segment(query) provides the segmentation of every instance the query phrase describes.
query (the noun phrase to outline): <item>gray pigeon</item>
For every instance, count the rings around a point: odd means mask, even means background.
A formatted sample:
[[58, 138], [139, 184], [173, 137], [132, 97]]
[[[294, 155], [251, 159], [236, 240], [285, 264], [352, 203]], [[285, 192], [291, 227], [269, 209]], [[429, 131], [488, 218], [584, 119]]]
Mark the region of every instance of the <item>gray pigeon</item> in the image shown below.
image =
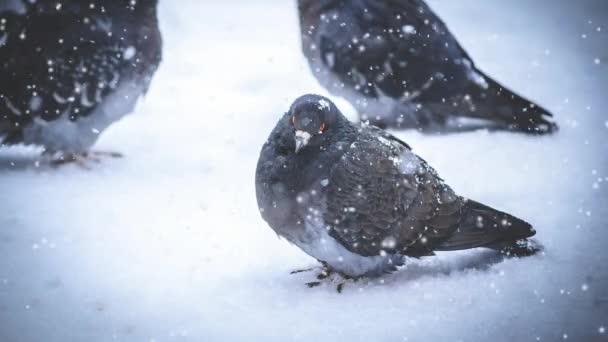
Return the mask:
[[133, 110], [139, 98], [146, 92], [161, 61], [162, 41], [157, 18], [157, 0], [99, 0], [92, 2], [69, 0], [59, 2], [23, 0], [20, 11], [0, 11], [0, 102], [0, 143], [4, 145], [21, 144], [43, 146], [48, 155], [57, 155], [64, 159], [75, 159], [88, 157], [90, 148], [106, 128]]
[[422, 0], [298, 0], [303, 51], [315, 76], [323, 86], [336, 95], [345, 97], [359, 111], [361, 118], [381, 127], [412, 128], [433, 132], [455, 131], [481, 127], [522, 131], [527, 133], [540, 134], [553, 132], [557, 127], [550, 119], [551, 115], [547, 110], [507, 89], [477, 68], [471, 59], [442, 21]]
[[296, 100], [289, 110], [281, 119], [262, 148], [256, 171], [256, 189], [258, 205], [263, 218], [277, 234], [297, 246], [331, 270], [352, 278], [377, 276], [395, 270], [396, 266], [403, 265], [405, 257], [432, 256], [434, 251], [446, 251], [485, 247], [516, 256], [530, 255], [537, 251], [526, 239], [536, 234], [531, 225], [517, 218], [456, 194], [425, 161], [416, 155], [406, 143], [374, 126], [350, 123], [329, 99], [315, 95], [305, 95]]

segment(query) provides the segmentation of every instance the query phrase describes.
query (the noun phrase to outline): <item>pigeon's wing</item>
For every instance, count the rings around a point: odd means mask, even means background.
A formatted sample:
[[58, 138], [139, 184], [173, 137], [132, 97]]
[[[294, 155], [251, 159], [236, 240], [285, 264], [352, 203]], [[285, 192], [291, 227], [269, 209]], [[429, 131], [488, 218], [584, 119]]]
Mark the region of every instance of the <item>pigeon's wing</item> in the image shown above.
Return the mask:
[[305, 35], [310, 33], [317, 36], [319, 59], [340, 81], [335, 86], [353, 88], [370, 97], [414, 98], [422, 94], [429, 96], [425, 91], [431, 89], [433, 96], [439, 98], [448, 97], [454, 89], [460, 90], [467, 84], [474, 69], [472, 61], [443, 23], [424, 2], [395, 0], [383, 1], [363, 1], [359, 0], [338, 8], [328, 8], [318, 20], [318, 28], [305, 31]]
[[331, 235], [352, 252], [367, 256], [379, 255], [383, 252], [417, 256], [430, 254], [434, 248], [451, 236], [460, 223], [465, 200], [454, 193], [437, 175], [434, 170], [399, 142], [377, 134], [363, 134], [332, 169], [327, 187], [326, 204], [327, 208], [324, 219]]
[[[97, 105], [111, 95], [125, 76], [141, 68], [136, 51], [125, 40], [109, 31], [109, 24], [98, 18], [78, 15], [71, 12], [55, 12], [49, 13], [37, 13], [25, 16], [12, 14], [3, 16], [5, 23], [4, 37], [0, 31], [0, 80], [0, 112], [3, 120], [15, 123], [23, 123], [37, 117], [47, 120], [52, 120], [67, 113], [71, 119], [89, 115]], [[125, 107], [133, 106], [137, 96], [124, 96]]]
[[376, 134], [383, 138], [398, 144], [399, 145], [404, 148], [411, 151], [412, 149], [410, 145], [404, 142], [404, 141], [393, 135], [384, 130], [372, 125], [366, 125], [367, 130], [372, 134]]

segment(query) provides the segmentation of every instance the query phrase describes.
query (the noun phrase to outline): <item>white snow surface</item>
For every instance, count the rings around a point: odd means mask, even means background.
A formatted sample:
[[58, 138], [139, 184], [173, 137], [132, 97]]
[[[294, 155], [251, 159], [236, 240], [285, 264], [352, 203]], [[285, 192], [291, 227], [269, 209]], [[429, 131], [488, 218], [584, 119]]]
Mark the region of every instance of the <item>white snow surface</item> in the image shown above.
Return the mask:
[[[429, 0], [430, 4], [447, 23], [482, 70], [553, 111], [562, 129], [554, 136], [535, 137], [506, 133], [475, 132], [445, 136], [425, 136], [412, 131], [395, 132], [425, 158], [458, 193], [514, 214], [534, 224], [546, 254], [524, 259], [501, 260], [485, 249], [453, 252], [410, 262], [398, 272], [379, 279], [348, 283], [340, 295], [333, 284], [310, 289], [303, 283], [315, 280], [315, 273], [288, 274], [293, 270], [316, 266], [316, 261], [275, 235], [259, 215], [254, 192], [254, 173], [259, 151], [273, 126], [295, 98], [304, 93], [327, 93], [315, 82], [300, 51], [295, 1], [276, 0], [250, 1], [161, 0], [160, 12], [165, 44], [164, 61], [147, 96], [136, 112], [106, 130], [95, 148], [124, 152], [125, 159], [107, 159], [87, 170], [72, 165], [56, 169], [35, 163], [39, 149], [18, 147], [0, 149], [0, 341], [491, 341], [560, 341], [607, 341], [608, 312], [607, 223], [608, 208], [608, 85], [607, 4], [600, 0], [570, 1]], [[335, 101], [351, 119], [356, 119], [353, 109], [341, 99]]]

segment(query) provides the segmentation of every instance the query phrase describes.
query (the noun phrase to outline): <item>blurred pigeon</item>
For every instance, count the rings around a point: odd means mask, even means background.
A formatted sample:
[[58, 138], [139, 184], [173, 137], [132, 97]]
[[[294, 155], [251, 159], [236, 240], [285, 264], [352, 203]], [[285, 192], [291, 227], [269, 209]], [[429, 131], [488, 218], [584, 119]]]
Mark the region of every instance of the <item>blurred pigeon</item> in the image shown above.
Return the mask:
[[536, 234], [531, 225], [517, 218], [474, 201], [456, 195], [426, 162], [413, 153], [407, 144], [378, 128], [364, 124], [354, 124], [348, 121], [329, 99], [314, 95], [305, 95], [297, 100], [279, 122], [262, 148], [256, 171], [256, 193], [261, 215], [274, 231], [332, 270], [348, 277], [377, 276], [393, 270], [404, 263], [404, 258], [433, 255], [433, 251], [447, 251], [483, 247], [494, 249], [508, 255], [522, 256], [534, 254], [538, 250], [526, 239]]
[[359, 112], [362, 119], [380, 127], [415, 128], [423, 131], [442, 132], [471, 128], [475, 125], [495, 129], [508, 129], [538, 134], [554, 132], [557, 127], [550, 119], [552, 115], [545, 109], [513, 93], [475, 67], [474, 63], [442, 21], [422, 0], [388, 0], [384, 1], [362, 0], [298, 0], [303, 50], [314, 74], [321, 84], [333, 94], [345, 97]]
[[16, 11], [5, 11], [0, 14], [0, 110], [0, 142], [6, 145], [22, 143], [43, 146], [47, 154], [71, 160], [90, 156], [89, 149], [96, 141], [103, 130], [133, 110], [140, 96], [146, 93], [152, 78], [161, 60], [162, 43], [156, 14], [157, 0], [100, 0], [91, 2], [72, 0], [58, 2], [23, 0], [23, 13]]

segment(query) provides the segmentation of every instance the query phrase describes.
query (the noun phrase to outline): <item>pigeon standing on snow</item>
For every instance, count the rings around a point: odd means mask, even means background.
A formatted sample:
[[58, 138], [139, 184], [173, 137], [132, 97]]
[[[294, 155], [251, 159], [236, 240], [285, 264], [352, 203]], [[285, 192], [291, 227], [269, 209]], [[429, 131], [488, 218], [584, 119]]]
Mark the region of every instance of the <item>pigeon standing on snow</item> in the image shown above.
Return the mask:
[[330, 269], [348, 277], [377, 276], [393, 270], [404, 263], [404, 258], [433, 255], [433, 251], [445, 251], [484, 247], [495, 249], [507, 254], [522, 256], [532, 254], [536, 251], [526, 239], [536, 234], [531, 225], [520, 219], [455, 194], [426, 162], [413, 153], [407, 144], [378, 128], [364, 124], [355, 124], [348, 121], [330, 100], [317, 95], [305, 95], [297, 100], [279, 122], [262, 148], [256, 171], [256, 193], [261, 214], [273, 230]]
[[388, 0], [384, 1], [364, 0], [298, 0], [303, 51], [316, 78], [333, 94], [345, 97], [359, 112], [361, 118], [381, 127], [414, 128], [426, 131], [444, 131], [463, 128], [462, 118], [474, 119], [491, 128], [516, 130], [534, 134], [550, 133], [558, 127], [550, 120], [551, 115], [547, 110], [512, 92], [475, 67], [474, 63], [442, 21], [422, 0]]
[[40, 1], [23, 0], [24, 13], [9, 11], [0, 13], [0, 103], [0, 143], [7, 145], [14, 144], [41, 145], [49, 155], [58, 156], [63, 160], [76, 160], [89, 156], [89, 149], [96, 141], [103, 130], [133, 110], [139, 98], [147, 91], [153, 76], [161, 60], [162, 43], [157, 18], [157, 0]]

